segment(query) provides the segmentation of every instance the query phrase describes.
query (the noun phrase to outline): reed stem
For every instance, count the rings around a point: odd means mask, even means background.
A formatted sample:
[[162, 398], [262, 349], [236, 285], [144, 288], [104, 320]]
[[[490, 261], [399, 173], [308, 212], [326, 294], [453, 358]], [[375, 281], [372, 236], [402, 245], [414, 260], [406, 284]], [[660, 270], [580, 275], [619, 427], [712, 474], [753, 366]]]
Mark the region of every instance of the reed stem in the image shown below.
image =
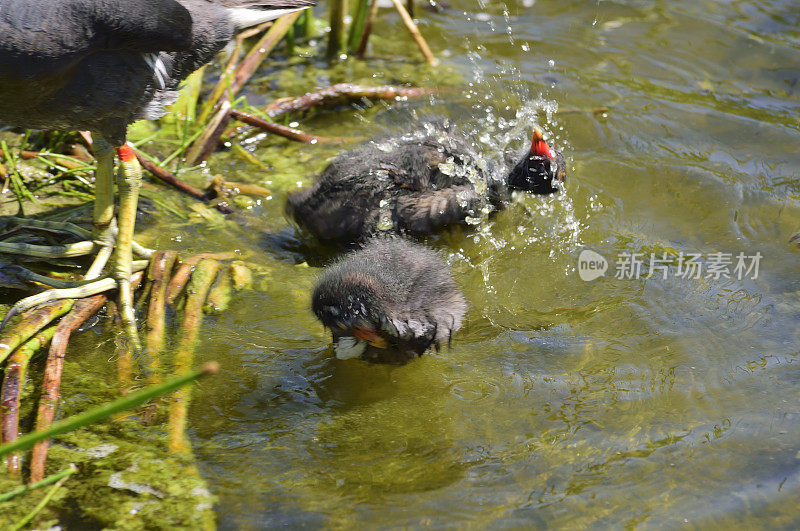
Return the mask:
[[[21, 393], [25, 382], [27, 367], [32, 356], [41, 348], [50, 341], [57, 327], [51, 326], [38, 333], [15, 351], [9, 359], [5, 369], [2, 387], [0, 394], [1, 412], [0, 425], [2, 429], [2, 442], [10, 442], [16, 440], [19, 435], [19, 410]], [[10, 475], [18, 477], [21, 463], [19, 455], [15, 453], [6, 457], [7, 465]], [[4, 501], [1, 496], [0, 501]]]
[[209, 291], [205, 302], [203, 306], [203, 312], [208, 315], [215, 315], [223, 313], [229, 309], [231, 300], [233, 288], [230, 267], [220, 273], [216, 281]]
[[295, 26], [294, 24], [288, 28], [285, 34], [286, 48], [286, 54], [289, 56], [294, 55], [295, 49]]
[[420, 49], [427, 63], [433, 66], [438, 65], [438, 60], [436, 60], [426, 42], [420, 33], [418, 28], [411, 17], [408, 12], [399, 0], [391, 0], [399, 13], [410, 34]]
[[303, 13], [303, 29], [304, 37], [308, 39], [316, 36], [316, 33], [314, 25], [314, 20], [313, 16], [312, 9], [306, 9]]
[[177, 260], [177, 253], [173, 251], [158, 251], [153, 257], [148, 273], [148, 277], [151, 283], [151, 290], [146, 322], [147, 326], [146, 342], [149, 358], [150, 368], [153, 373], [151, 377], [151, 383], [159, 383], [158, 370], [160, 366], [160, 355], [164, 345], [166, 323], [165, 319], [166, 303], [166, 292], [171, 273]]
[[77, 467], [72, 463], [70, 467], [62, 471], [47, 477], [38, 482], [27, 484], [0, 495], [0, 502], [5, 502], [19, 495], [57, 482], [63, 478], [67, 477], [77, 472]]
[[350, 26], [348, 36], [348, 51], [351, 53], [355, 52], [359, 45], [364, 29], [365, 22], [367, 18], [369, 9], [369, 0], [355, 0], [357, 1], [353, 15], [353, 20]]
[[168, 304], [172, 305], [187, 283], [194, 267], [202, 260], [206, 258], [218, 260], [225, 260], [234, 258], [235, 254], [231, 252], [225, 253], [202, 253], [191, 257], [181, 262], [169, 282], [166, 293], [166, 300]]
[[0, 363], [6, 359], [13, 351], [49, 323], [68, 312], [72, 308], [74, 300], [59, 300], [36, 309], [24, 315], [21, 321], [0, 339]]
[[[214, 259], [203, 259], [198, 263], [193, 272], [187, 291], [187, 298], [184, 310], [184, 318], [181, 329], [179, 344], [175, 357], [175, 374], [183, 374], [188, 371], [193, 363], [195, 349], [203, 316], [202, 308], [208, 292], [220, 269], [220, 264]], [[174, 453], [189, 453], [189, 446], [185, 432], [189, 404], [191, 393], [187, 387], [176, 391], [170, 404], [168, 428], [169, 438], [169, 450]]]
[[341, 54], [344, 49], [345, 29], [345, 23], [344, 19], [347, 12], [347, 0], [331, 0], [329, 4], [330, 8], [330, 29], [327, 55], [330, 60], [335, 59]]
[[67, 474], [57, 480], [53, 488], [49, 490], [36, 506], [24, 517], [13, 526], [11, 527], [12, 531], [17, 531], [23, 528], [47, 505], [54, 495], [68, 478], [72, 474]]

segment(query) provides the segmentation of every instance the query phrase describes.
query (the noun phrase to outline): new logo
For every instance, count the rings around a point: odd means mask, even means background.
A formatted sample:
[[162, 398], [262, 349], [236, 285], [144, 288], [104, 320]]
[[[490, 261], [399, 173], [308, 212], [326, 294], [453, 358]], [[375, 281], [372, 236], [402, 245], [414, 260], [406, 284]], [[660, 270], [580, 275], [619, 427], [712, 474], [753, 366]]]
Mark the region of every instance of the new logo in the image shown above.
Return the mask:
[[587, 282], [594, 280], [604, 275], [608, 268], [608, 262], [601, 254], [589, 249], [584, 249], [580, 254], [578, 260], [578, 272], [581, 279]]

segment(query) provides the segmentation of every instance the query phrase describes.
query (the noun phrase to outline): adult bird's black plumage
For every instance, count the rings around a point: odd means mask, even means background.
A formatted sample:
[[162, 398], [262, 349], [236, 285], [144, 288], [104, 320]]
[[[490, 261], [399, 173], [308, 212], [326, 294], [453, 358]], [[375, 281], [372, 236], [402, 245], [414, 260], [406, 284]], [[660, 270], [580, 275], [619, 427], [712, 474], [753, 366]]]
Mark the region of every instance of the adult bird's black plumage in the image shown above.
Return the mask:
[[297, 223], [323, 242], [346, 244], [362, 241], [373, 235], [383, 233], [402, 233], [421, 234], [433, 232], [450, 224], [463, 222], [469, 217], [479, 218], [491, 210], [502, 209], [515, 188], [542, 195], [556, 192], [567, 175], [564, 157], [547, 145], [539, 129], [535, 128], [531, 147], [512, 162], [497, 167], [487, 163], [454, 125], [444, 118], [427, 119], [412, 130], [399, 135], [374, 139], [365, 145], [339, 155], [324, 171], [312, 187], [291, 194], [288, 199], [287, 210]]
[[74, 130], [88, 130], [100, 133], [115, 147], [124, 144], [126, 125], [139, 118], [158, 118], [175, 98], [179, 83], [195, 70], [213, 58], [230, 40], [238, 29], [273, 18], [280, 14], [312, 5], [312, 0], [0, 0], [0, 123], [27, 128]]
[[[93, 241], [102, 243], [81, 242], [80, 255], [97, 251], [97, 257], [86, 275], [87, 279], [99, 277], [114, 245], [116, 249], [113, 272], [120, 294], [120, 313], [128, 336], [136, 348], [138, 341], [129, 290], [135, 213], [142, 171], [131, 149], [124, 144], [128, 123], [141, 118], [158, 118], [176, 97], [179, 83], [193, 71], [213, 58], [233, 36], [235, 31], [313, 5], [311, 0], [0, 0], [0, 124], [29, 128], [73, 130], [91, 130], [95, 135], [95, 154], [97, 161]], [[62, 251], [37, 249], [30, 245], [0, 242], [0, 252], [45, 256]], [[121, 161], [118, 181], [119, 205], [115, 220], [112, 185], [114, 156], [112, 148], [116, 148]]]
[[370, 241], [361, 249], [347, 254], [323, 271], [318, 280], [312, 298], [312, 309], [323, 324], [331, 330], [337, 357], [343, 359], [359, 357], [369, 361], [398, 364], [405, 363], [420, 356], [431, 347], [438, 349], [442, 343], [449, 343], [452, 333], [460, 328], [467, 306], [463, 295], [451, 277], [448, 267], [435, 252], [421, 245], [398, 238], [379, 238]]

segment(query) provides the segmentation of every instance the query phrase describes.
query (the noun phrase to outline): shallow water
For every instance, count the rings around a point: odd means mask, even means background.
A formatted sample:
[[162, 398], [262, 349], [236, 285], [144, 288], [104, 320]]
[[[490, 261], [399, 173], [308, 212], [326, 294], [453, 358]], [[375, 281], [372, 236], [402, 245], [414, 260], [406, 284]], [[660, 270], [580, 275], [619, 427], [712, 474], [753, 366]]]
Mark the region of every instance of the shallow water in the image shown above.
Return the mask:
[[[454, 336], [453, 347], [397, 369], [333, 359], [328, 336], [309, 311], [309, 294], [320, 258], [300, 252], [292, 242], [299, 236], [282, 214], [286, 191], [311, 179], [336, 152], [336, 146], [290, 146], [273, 138], [254, 137], [246, 146], [273, 168], [265, 173], [238, 158], [216, 155], [208, 172], [269, 186], [275, 195], [256, 208], [249, 223], [198, 227], [168, 217], [141, 230], [144, 243], [190, 251], [241, 249], [265, 268], [257, 291], [238, 295], [230, 312], [206, 319], [198, 358], [220, 360], [221, 375], [198, 386], [189, 421], [201, 469], [218, 498], [218, 518], [222, 528], [255, 528], [267, 525], [375, 525], [595, 527], [760, 526], [796, 528], [800, 520], [800, 381], [798, 248], [787, 240], [799, 229], [800, 12], [795, 2], [574, 2], [532, 1], [478, 4], [454, 0], [449, 12], [419, 14], [422, 31], [445, 64], [440, 73], [404, 69], [399, 50], [383, 43], [384, 58], [362, 66], [350, 62], [331, 73], [311, 70], [264, 74], [263, 89], [250, 87], [251, 103], [355, 77], [386, 82], [444, 83], [457, 87], [429, 100], [317, 115], [300, 125], [310, 133], [334, 136], [364, 136], [397, 128], [421, 114], [446, 114], [462, 125], [490, 158], [523, 145], [533, 123], [539, 123], [569, 159], [570, 173], [566, 193], [553, 197], [519, 197], [511, 207], [472, 231], [454, 231], [429, 241], [446, 256], [471, 305], [465, 327]], [[665, 277], [614, 278], [621, 253], [667, 254], [700, 253], [707, 268], [711, 253], [762, 255], [757, 278], [682, 278], [674, 258]], [[605, 276], [587, 283], [578, 276], [578, 257], [585, 248], [598, 252], [611, 262]], [[397, 17], [385, 10], [381, 24], [405, 39]], [[553, 112], [609, 106], [608, 113]]]
[[[421, 15], [423, 33], [469, 87], [394, 110], [347, 112], [304, 122], [318, 134], [367, 133], [399, 126], [415, 115], [445, 113], [466, 127], [491, 158], [500, 146], [520, 147], [533, 122], [541, 123], [571, 163], [567, 193], [555, 198], [524, 197], [474, 232], [448, 234], [430, 242], [447, 256], [471, 304], [466, 326], [456, 335], [453, 348], [398, 369], [332, 360], [328, 337], [308, 312], [308, 292], [318, 271], [301, 266], [262, 242], [263, 259], [273, 270], [269, 290], [239, 297], [235, 308], [209, 325], [202, 356], [223, 360], [223, 377], [204, 383], [194, 404], [191, 421], [203, 471], [220, 497], [218, 513], [223, 528], [271, 525], [477, 525], [599, 527], [755, 524], [795, 528], [800, 518], [800, 428], [797, 249], [787, 241], [798, 228], [800, 152], [798, 146], [800, 14], [792, 2], [537, 2], [477, 5], [457, 0], [449, 12]], [[615, 279], [615, 262], [623, 252], [649, 253], [762, 253], [758, 278], [680, 278], [674, 260], [665, 278]], [[261, 213], [274, 233], [282, 230], [283, 183], [310, 182], [309, 168], [296, 177], [281, 169], [274, 178], [275, 198]], [[606, 277], [587, 283], [578, 278], [578, 256], [587, 247], [611, 261]], [[334, 151], [292, 148], [320, 168]], [[556, 107], [586, 109], [608, 105], [608, 114], [552, 113]], [[376, 63], [392, 79], [392, 63]], [[264, 142], [255, 153], [279, 149]]]

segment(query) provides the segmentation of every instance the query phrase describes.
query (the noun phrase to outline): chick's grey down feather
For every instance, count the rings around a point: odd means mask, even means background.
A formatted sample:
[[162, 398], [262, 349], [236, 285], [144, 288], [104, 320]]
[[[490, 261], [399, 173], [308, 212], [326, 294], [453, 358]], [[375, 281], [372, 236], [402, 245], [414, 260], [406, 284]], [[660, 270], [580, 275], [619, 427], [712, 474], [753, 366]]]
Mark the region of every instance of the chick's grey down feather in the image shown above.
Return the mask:
[[[424, 120], [412, 130], [400, 134], [377, 138], [364, 145], [339, 155], [323, 172], [313, 186], [289, 195], [287, 209], [298, 223], [321, 240], [348, 243], [361, 241], [380, 232], [379, 225], [390, 225], [388, 232], [428, 233], [450, 224], [462, 221], [468, 215], [479, 216], [481, 210], [491, 203], [500, 207], [501, 182], [492, 168], [476, 163], [481, 157], [450, 121], [437, 117]], [[470, 179], [484, 183], [488, 189], [486, 194], [477, 193]], [[448, 165], [453, 167], [452, 171], [443, 170]]]
[[[231, 8], [275, 9], [294, 8], [313, 5], [311, 0], [244, 1], [238, 0], [0, 0], [0, 124], [30, 128], [99, 131], [117, 146], [123, 144], [127, 125], [138, 118], [158, 118], [175, 98], [180, 82], [192, 72], [213, 58], [234, 35], [235, 28]], [[159, 73], [154, 72], [154, 59], [158, 59]]]
[[430, 348], [449, 342], [451, 334], [461, 326], [467, 307], [464, 297], [452, 278], [448, 267], [435, 252], [421, 245], [398, 238], [376, 238], [367, 243], [364, 248], [347, 254], [320, 274], [312, 298], [312, 309], [323, 324], [332, 330], [335, 338], [347, 334], [347, 328], [365, 325], [386, 339], [390, 349], [367, 348], [362, 357], [376, 361], [402, 363], [420, 355]]
[[380, 137], [337, 156], [310, 187], [290, 194], [287, 203], [287, 213], [302, 227], [322, 242], [349, 245], [379, 234], [407, 234], [414, 235], [432, 233], [452, 224], [465, 222], [469, 218], [481, 218], [491, 211], [503, 209], [513, 189], [521, 189], [536, 193], [553, 193], [559, 189], [550, 185], [565, 178], [564, 158], [559, 152], [553, 164], [531, 156], [528, 148], [501, 164], [492, 164], [480, 155], [468, 138], [449, 120], [439, 117], [431, 117], [415, 122], [412, 129], [398, 134]]

